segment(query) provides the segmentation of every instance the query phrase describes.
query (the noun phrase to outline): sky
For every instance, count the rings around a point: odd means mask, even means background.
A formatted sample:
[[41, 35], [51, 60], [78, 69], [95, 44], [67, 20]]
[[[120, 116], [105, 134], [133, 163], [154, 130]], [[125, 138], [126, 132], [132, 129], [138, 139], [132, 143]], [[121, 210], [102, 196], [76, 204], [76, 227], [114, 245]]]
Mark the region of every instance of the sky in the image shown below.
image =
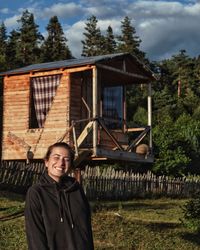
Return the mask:
[[153, 61], [157, 61], [169, 58], [173, 55], [178, 54], [180, 50], [185, 49], [187, 54], [192, 57], [197, 57], [200, 53], [200, 0], [148, 0], [76, 0], [72, 1], [68, 0], [0, 0], [0, 22], [4, 22], [7, 29], [7, 35], [13, 29], [17, 29], [19, 25], [18, 21], [21, 16], [23, 11], [27, 9], [30, 12], [34, 14], [35, 22], [39, 26], [39, 30], [45, 37], [46, 33], [46, 27], [51, 17], [56, 15], [68, 40], [68, 45], [73, 55], [77, 58], [81, 58], [82, 46], [81, 40], [84, 40], [83, 31], [84, 33], [87, 19], [94, 15], [98, 21], [98, 26], [101, 30], [102, 34], [106, 31], [109, 25], [111, 26], [115, 35], [119, 35], [121, 31], [121, 21], [127, 16], [131, 19], [132, 25], [136, 30], [136, 34], [142, 41], [139, 48], [146, 53], [147, 58]]

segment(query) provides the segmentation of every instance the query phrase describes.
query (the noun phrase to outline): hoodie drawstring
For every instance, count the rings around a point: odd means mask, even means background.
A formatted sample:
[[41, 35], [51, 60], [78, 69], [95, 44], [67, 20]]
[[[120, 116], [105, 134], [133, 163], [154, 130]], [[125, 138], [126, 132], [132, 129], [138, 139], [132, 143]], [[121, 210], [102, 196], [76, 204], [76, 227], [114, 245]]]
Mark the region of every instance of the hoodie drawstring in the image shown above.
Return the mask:
[[67, 207], [67, 209], [68, 213], [71, 226], [72, 230], [74, 227], [74, 225], [72, 216], [70, 207], [70, 203], [69, 194], [65, 192], [64, 191], [64, 196]]
[[69, 194], [64, 191], [64, 192], [62, 191], [57, 191], [57, 195], [59, 210], [60, 222], [61, 222], [65, 221], [62, 219], [64, 218], [63, 214], [64, 212], [63, 205], [61, 197], [62, 193], [63, 192], [64, 199], [65, 205], [66, 203], [67, 212], [69, 217], [69, 221], [72, 229], [74, 228], [74, 224], [71, 211], [70, 207], [70, 203]]
[[63, 209], [61, 199], [61, 192], [60, 192], [56, 190], [57, 197], [59, 209], [60, 222], [63, 222]]

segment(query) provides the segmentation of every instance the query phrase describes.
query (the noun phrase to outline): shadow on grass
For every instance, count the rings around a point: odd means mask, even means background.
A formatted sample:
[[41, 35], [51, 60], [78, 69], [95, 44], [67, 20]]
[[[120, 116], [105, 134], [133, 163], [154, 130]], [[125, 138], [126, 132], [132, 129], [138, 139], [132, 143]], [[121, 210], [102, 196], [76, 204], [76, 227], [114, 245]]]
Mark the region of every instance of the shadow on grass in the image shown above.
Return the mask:
[[20, 211], [7, 215], [0, 217], [0, 221], [3, 222], [1, 221], [6, 221], [18, 218], [24, 215], [24, 210], [20, 210]]
[[165, 204], [167, 203], [159, 204], [152, 204], [142, 203], [138, 203], [136, 204], [127, 204], [123, 205], [123, 209], [128, 210], [134, 209], [134, 210], [138, 209], [142, 210], [140, 209], [145, 209], [145, 210], [149, 208], [150, 209], [159, 209], [161, 210], [166, 209], [170, 209], [174, 207], [174, 204], [169, 204], [171, 203]]
[[[147, 222], [149, 223], [145, 226], [148, 228], [152, 231], [159, 232], [167, 230], [176, 229], [181, 227], [179, 223], [162, 222], [161, 222]], [[145, 224], [147, 223], [142, 223]]]
[[25, 199], [25, 195], [18, 194], [16, 193], [3, 190], [0, 190], [0, 196], [1, 198], [5, 198], [11, 201], [16, 201], [23, 202]]
[[193, 242], [191, 243], [198, 245], [196, 246], [200, 246], [200, 233], [184, 233], [180, 235], [181, 238], [189, 242]]
[[127, 211], [152, 209], [159, 210], [165, 210], [173, 208], [176, 205], [173, 203], [167, 203], [151, 204], [147, 204], [147, 202], [141, 203], [132, 203], [118, 202], [114, 202], [108, 203], [110, 202], [104, 202], [99, 201], [95, 202], [91, 202], [91, 206], [93, 211], [108, 210], [106, 211], [122, 208], [122, 209]]

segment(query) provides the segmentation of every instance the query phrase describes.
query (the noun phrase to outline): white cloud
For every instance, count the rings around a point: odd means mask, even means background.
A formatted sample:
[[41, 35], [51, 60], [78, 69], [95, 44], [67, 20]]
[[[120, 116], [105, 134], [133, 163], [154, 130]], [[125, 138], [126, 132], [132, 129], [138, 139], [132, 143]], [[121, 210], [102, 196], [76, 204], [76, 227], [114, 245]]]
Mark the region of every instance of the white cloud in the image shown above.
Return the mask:
[[0, 8], [0, 13], [3, 14], [8, 14], [9, 13], [9, 9], [7, 8], [2, 8], [1, 10]]
[[162, 59], [165, 57], [179, 52], [179, 50], [184, 49], [192, 56], [200, 54], [199, 52], [200, 32], [198, 32], [199, 28], [200, 18], [200, 4], [183, 4], [179, 2], [157, 1], [138, 1], [131, 5], [128, 12], [133, 14], [128, 15], [134, 19], [134, 23], [133, 23], [136, 28], [137, 33], [142, 40], [141, 49], [144, 50], [151, 59]]
[[18, 25], [17, 19], [18, 21], [21, 17], [21, 15], [15, 15], [9, 18], [6, 18], [4, 21], [5, 26], [8, 28], [15, 29]]
[[82, 45], [81, 40], [83, 40], [83, 31], [85, 26], [85, 22], [84, 21], [81, 21], [77, 22], [64, 32], [68, 40], [68, 45], [70, 49], [72, 52], [73, 56], [77, 57], [75, 58], [80, 58], [82, 50]]
[[38, 13], [38, 15], [42, 17], [49, 18], [55, 15], [59, 17], [66, 17], [66, 19], [69, 18], [73, 17], [77, 15], [83, 14], [83, 10], [81, 6], [72, 2], [70, 3], [62, 3], [54, 4], [50, 7], [48, 7], [44, 8], [44, 9], [40, 15]]

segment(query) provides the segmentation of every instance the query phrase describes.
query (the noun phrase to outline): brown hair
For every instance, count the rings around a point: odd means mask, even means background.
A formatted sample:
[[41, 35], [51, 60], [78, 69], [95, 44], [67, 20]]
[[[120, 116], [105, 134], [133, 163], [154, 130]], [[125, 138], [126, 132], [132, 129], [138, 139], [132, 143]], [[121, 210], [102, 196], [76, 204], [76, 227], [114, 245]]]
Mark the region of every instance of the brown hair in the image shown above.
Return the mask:
[[56, 143], [55, 143], [49, 146], [45, 155], [44, 160], [47, 161], [48, 161], [53, 149], [56, 147], [62, 147], [69, 151], [71, 160], [71, 167], [73, 167], [74, 153], [74, 152], [71, 147], [71, 146], [64, 142], [58, 142]]

